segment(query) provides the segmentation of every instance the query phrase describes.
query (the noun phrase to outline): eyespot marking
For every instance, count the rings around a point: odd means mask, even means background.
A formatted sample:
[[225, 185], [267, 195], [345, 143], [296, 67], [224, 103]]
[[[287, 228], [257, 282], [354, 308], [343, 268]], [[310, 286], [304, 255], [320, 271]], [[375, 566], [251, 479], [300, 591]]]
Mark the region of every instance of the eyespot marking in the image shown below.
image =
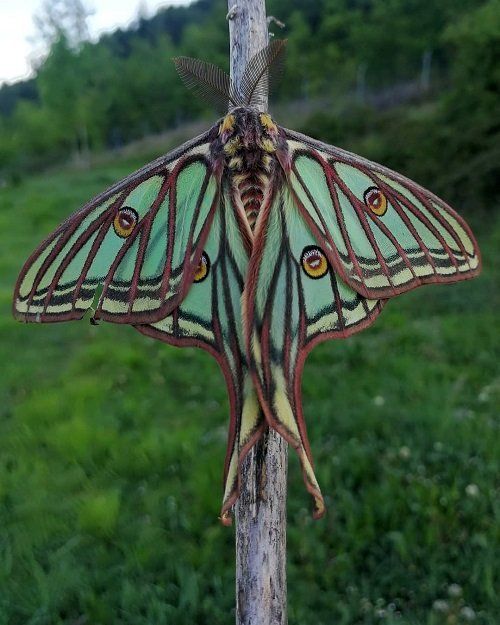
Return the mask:
[[128, 238], [131, 234], [139, 221], [139, 217], [137, 211], [130, 207], [122, 207], [115, 216], [113, 222], [113, 226], [116, 234], [122, 238]]
[[301, 264], [303, 269], [307, 276], [313, 279], [318, 279], [323, 277], [329, 271], [329, 265], [326, 257], [320, 248], [313, 246], [309, 246], [303, 249], [301, 260]]
[[210, 268], [210, 261], [208, 255], [203, 251], [199, 262], [195, 272], [194, 279], [194, 283], [199, 283], [206, 279], [208, 275]]
[[364, 193], [364, 201], [367, 206], [374, 214], [378, 216], [382, 216], [386, 213], [387, 209], [387, 199], [381, 190], [377, 187], [373, 186], [368, 188]]

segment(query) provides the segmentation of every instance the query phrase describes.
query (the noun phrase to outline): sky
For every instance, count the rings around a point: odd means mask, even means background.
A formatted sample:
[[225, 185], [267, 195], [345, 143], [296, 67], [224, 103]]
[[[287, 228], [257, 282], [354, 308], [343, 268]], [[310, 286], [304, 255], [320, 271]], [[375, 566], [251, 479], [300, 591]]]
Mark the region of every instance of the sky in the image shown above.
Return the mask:
[[[29, 76], [31, 71], [30, 64], [30, 55], [34, 53], [35, 44], [29, 40], [35, 33], [33, 16], [40, 8], [43, 0], [0, 0], [0, 84], [4, 82], [12, 82]], [[96, 38], [100, 33], [113, 30], [120, 26], [126, 26], [136, 18], [140, 7], [146, 9], [148, 15], [154, 14], [159, 7], [173, 5], [186, 4], [189, 0], [87, 0], [85, 5], [94, 11], [88, 22], [91, 38]]]

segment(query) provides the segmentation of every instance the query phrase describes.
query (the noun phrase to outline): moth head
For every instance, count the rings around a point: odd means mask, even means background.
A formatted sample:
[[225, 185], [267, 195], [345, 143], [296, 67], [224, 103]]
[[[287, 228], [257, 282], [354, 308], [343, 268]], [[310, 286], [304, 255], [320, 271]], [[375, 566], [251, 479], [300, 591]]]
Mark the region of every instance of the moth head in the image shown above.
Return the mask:
[[253, 150], [256, 146], [266, 153], [271, 154], [276, 151], [276, 143], [278, 135], [278, 128], [271, 116], [267, 113], [261, 113], [250, 107], [239, 107], [231, 110], [219, 123], [218, 133], [226, 156], [233, 157], [242, 150]]

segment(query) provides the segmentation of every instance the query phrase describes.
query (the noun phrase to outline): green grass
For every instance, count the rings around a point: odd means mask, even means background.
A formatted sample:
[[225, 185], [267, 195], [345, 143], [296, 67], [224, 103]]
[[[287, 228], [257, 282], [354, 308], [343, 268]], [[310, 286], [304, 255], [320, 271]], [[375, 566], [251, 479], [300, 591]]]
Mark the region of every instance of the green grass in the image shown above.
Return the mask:
[[[102, 164], [90, 172], [60, 171], [23, 181], [19, 186], [0, 190], [0, 363], [0, 625], [125, 624], [225, 625], [234, 622], [234, 532], [218, 524], [228, 407], [222, 375], [208, 354], [194, 349], [180, 350], [151, 341], [128, 327], [82, 322], [39, 326], [16, 324], [9, 313], [13, 283], [24, 259], [60, 220], [101, 189], [139, 165], [140, 161]], [[329, 508], [325, 520], [312, 521], [296, 458], [291, 456], [289, 484], [288, 559], [290, 625], [366, 625], [374, 623], [414, 625], [497, 624], [499, 612], [499, 475], [500, 329], [498, 281], [500, 223], [475, 219], [486, 267], [480, 279], [451, 286], [425, 288], [392, 301], [372, 328], [350, 340], [325, 343], [311, 354], [304, 374], [304, 404], [319, 480]]]

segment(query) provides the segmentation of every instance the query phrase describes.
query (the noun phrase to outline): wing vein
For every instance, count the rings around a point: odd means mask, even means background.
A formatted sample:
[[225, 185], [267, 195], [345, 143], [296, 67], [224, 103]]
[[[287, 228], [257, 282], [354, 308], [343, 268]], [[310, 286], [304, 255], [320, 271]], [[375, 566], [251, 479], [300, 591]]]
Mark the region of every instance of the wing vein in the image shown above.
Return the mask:
[[[77, 239], [59, 265], [52, 279], [45, 297], [43, 307], [44, 315], [49, 304], [61, 276], [78, 252], [87, 242], [95, 232], [99, 229], [106, 231], [112, 221], [113, 213], [116, 209], [123, 201], [125, 197], [120, 197], [110, 208], [106, 210], [98, 217], [92, 223]], [[66, 242], [71, 237], [71, 233]]]
[[376, 255], [382, 271], [389, 282], [394, 292], [396, 291], [389, 269], [382, 254], [371, 229], [368, 224], [363, 206], [360, 201], [341, 179], [337, 172], [333, 171], [332, 176], [336, 183], [349, 200], [356, 212], [359, 221]]
[[130, 288], [128, 313], [132, 313], [133, 304], [136, 297], [140, 276], [144, 261], [145, 253], [147, 248], [154, 219], [158, 213], [159, 209], [166, 197], [170, 186], [170, 175], [166, 175], [159, 192], [149, 210], [147, 217], [147, 221], [144, 230], [141, 234], [137, 259], [134, 267], [134, 271]]

